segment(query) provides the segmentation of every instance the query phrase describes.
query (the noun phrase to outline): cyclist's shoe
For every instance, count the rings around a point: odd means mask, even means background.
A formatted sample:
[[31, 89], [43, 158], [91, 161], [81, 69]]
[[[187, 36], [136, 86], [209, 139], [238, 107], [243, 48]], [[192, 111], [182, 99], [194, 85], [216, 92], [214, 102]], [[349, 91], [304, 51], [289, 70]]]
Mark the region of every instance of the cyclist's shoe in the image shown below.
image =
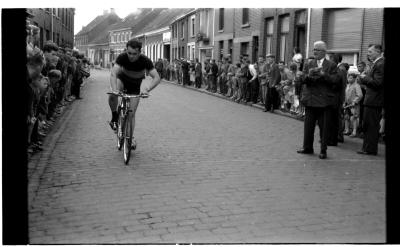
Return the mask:
[[131, 146], [132, 149], [135, 150], [137, 146], [137, 145], [136, 141], [134, 137], [132, 137]]
[[117, 122], [113, 121], [110, 121], [109, 124], [112, 130], [116, 131], [117, 129]]

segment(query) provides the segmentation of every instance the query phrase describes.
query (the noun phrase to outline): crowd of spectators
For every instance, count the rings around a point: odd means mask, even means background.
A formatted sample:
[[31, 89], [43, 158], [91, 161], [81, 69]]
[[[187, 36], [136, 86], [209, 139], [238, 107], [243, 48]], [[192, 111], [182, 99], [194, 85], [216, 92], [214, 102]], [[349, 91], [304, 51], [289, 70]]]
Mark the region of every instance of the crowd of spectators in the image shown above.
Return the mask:
[[40, 29], [36, 26], [31, 24], [27, 21], [26, 51], [27, 55], [27, 76], [26, 80], [28, 84], [28, 113], [27, 120], [28, 134], [27, 138], [28, 146], [28, 155], [42, 150], [42, 142], [48, 130], [52, 125], [61, 113], [64, 106], [76, 99], [81, 99], [80, 91], [83, 81], [90, 76], [90, 72], [88, 60], [79, 52], [68, 47], [60, 47], [55, 43], [51, 41], [46, 41], [42, 49], [39, 48], [40, 38]]
[[[183, 58], [174, 60], [162, 73], [164, 79], [175, 81], [179, 84], [193, 86], [197, 88], [203, 88], [207, 91], [225, 96], [237, 102], [255, 104], [266, 107], [264, 111], [280, 110], [301, 119], [305, 117], [305, 107], [301, 104], [302, 88], [301, 80], [304, 76], [303, 68], [307, 62], [314, 59], [314, 57], [303, 58], [299, 49], [295, 46], [292, 60], [287, 63], [281, 61], [277, 62], [274, 55], [259, 56], [257, 61], [252, 64], [246, 54], [240, 56], [240, 60], [235, 62], [228, 56], [218, 61], [214, 59], [206, 59], [203, 66], [197, 59], [190, 61]], [[363, 137], [363, 103], [366, 90], [366, 86], [360, 82], [362, 76], [368, 73], [373, 65], [373, 61], [361, 61], [355, 66], [350, 68], [349, 64], [342, 62], [342, 55], [337, 53], [327, 54], [327, 59], [336, 63], [338, 69], [343, 77], [343, 83], [339, 99], [336, 116], [339, 120], [337, 128], [338, 136], [333, 142], [343, 142], [343, 134], [352, 137]], [[384, 139], [384, 110], [382, 114], [380, 125], [380, 136]]]

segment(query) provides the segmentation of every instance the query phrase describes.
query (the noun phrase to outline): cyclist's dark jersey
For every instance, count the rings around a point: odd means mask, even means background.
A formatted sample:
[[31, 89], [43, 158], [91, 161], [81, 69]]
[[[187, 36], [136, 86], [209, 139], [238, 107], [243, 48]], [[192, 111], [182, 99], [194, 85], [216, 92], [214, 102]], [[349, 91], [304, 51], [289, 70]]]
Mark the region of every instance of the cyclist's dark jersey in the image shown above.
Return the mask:
[[[124, 86], [124, 88], [128, 94], [140, 94], [140, 86], [142, 81], [145, 77], [145, 72], [153, 69], [154, 67], [152, 62], [149, 58], [142, 54], [140, 54], [138, 59], [133, 62], [130, 61], [126, 52], [122, 52], [116, 59], [115, 63], [124, 69], [118, 74], [117, 73], [117, 78], [121, 80]], [[124, 73], [123, 70], [129, 71], [129, 76]]]

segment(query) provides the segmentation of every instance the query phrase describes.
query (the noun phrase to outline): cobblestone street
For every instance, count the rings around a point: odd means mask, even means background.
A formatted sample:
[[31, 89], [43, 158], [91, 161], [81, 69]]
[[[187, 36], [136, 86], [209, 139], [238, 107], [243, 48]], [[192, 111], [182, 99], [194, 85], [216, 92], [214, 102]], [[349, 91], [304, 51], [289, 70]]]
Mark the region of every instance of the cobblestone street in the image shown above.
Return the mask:
[[300, 155], [295, 152], [302, 145], [303, 131], [303, 122], [276, 114], [266, 113], [258, 109], [163, 82], [153, 91], [150, 98], [141, 100], [136, 116], [135, 136], [138, 146], [133, 152], [129, 165], [124, 165], [121, 151], [117, 151], [115, 135], [107, 123], [111, 116], [106, 93], [109, 89], [109, 71], [94, 69], [84, 88], [82, 100], [73, 102], [58, 121], [44, 145], [45, 150], [29, 163], [29, 235], [31, 244], [173, 243], [381, 243], [385, 241], [385, 150], [383, 145], [379, 145], [379, 156], [363, 156], [356, 153], [362, 144], [362, 140], [346, 138], [344, 143], [336, 147], [328, 147], [328, 160], [319, 160], [318, 131], [314, 142], [315, 155]]

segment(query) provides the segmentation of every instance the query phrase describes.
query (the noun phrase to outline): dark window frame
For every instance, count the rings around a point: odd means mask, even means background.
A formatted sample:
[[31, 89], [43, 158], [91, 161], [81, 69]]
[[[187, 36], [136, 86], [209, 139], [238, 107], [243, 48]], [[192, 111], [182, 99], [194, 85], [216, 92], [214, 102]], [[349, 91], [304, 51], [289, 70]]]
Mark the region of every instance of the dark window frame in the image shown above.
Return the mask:
[[219, 11], [219, 28], [220, 32], [222, 30], [224, 30], [224, 8], [220, 8]]
[[249, 25], [249, 8], [243, 8], [242, 11], [242, 25]]

